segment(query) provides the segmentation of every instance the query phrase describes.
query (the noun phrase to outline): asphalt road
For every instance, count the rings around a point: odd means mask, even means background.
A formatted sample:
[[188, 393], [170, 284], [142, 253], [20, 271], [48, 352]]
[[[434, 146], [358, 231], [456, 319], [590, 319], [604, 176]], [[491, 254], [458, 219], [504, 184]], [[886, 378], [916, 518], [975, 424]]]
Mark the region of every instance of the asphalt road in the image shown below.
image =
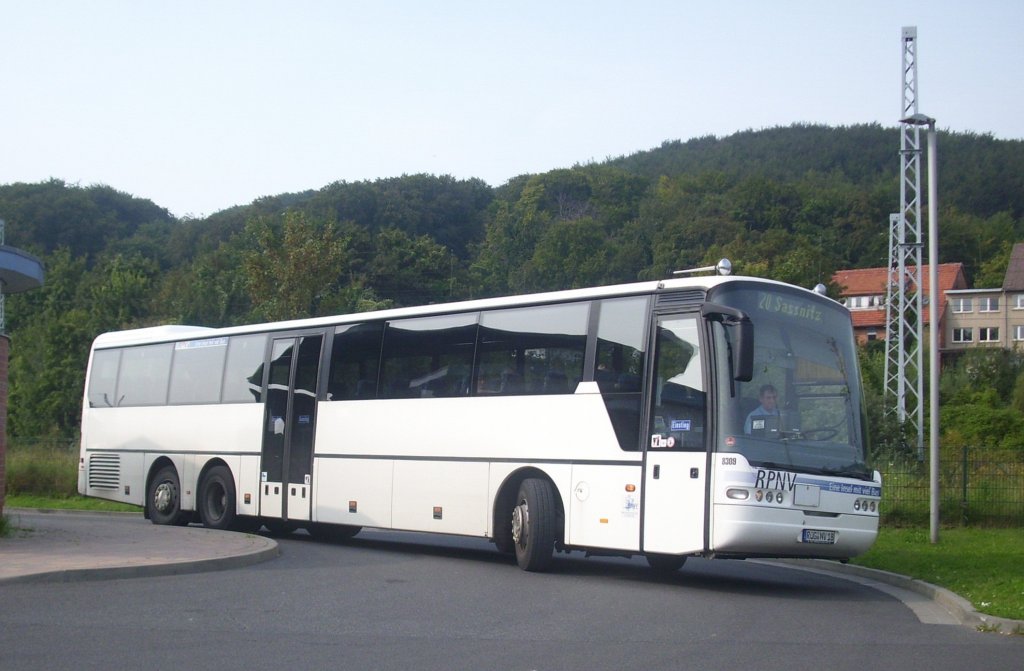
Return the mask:
[[529, 574], [519, 570], [482, 540], [366, 532], [346, 544], [319, 543], [300, 536], [280, 540], [281, 557], [260, 564], [218, 572], [98, 581], [0, 584], [0, 669], [400, 669], [404, 671], [424, 669], [719, 669], [734, 668], [833, 669], [1016, 669], [1024, 663], [1024, 637], [977, 632], [962, 626], [923, 624], [911, 609], [883, 592], [838, 577], [756, 562], [691, 560], [681, 571], [664, 577], [650, 572], [643, 561], [561, 555], [549, 574]]

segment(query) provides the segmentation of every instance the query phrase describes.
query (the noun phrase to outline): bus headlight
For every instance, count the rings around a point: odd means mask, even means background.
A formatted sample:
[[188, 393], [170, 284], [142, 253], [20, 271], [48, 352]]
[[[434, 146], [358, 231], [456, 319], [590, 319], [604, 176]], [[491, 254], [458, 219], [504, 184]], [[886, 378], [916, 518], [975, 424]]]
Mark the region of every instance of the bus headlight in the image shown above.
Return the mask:
[[731, 488], [726, 491], [727, 498], [735, 500], [747, 500], [749, 497], [749, 492], [745, 489]]
[[862, 512], [869, 512], [873, 513], [877, 511], [879, 507], [878, 501], [863, 499], [855, 499], [853, 506], [855, 511]]

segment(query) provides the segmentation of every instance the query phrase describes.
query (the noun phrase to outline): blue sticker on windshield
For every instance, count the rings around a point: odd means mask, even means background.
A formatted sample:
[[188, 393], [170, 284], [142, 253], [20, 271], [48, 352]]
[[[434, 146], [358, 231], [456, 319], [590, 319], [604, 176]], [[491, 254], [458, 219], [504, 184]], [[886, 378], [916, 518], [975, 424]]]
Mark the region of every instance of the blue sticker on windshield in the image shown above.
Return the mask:
[[691, 431], [691, 420], [686, 420], [672, 420], [671, 425], [671, 431]]

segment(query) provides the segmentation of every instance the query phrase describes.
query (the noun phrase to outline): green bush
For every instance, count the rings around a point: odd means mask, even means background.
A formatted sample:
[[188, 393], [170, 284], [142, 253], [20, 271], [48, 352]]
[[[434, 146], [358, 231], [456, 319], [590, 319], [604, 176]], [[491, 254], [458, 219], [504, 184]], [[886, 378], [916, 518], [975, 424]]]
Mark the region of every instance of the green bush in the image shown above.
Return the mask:
[[8, 448], [6, 471], [6, 492], [8, 496], [29, 495], [48, 496], [58, 498], [69, 497], [77, 495], [79, 452], [77, 442], [71, 441], [48, 441], [44, 442], [21, 443], [15, 442]]

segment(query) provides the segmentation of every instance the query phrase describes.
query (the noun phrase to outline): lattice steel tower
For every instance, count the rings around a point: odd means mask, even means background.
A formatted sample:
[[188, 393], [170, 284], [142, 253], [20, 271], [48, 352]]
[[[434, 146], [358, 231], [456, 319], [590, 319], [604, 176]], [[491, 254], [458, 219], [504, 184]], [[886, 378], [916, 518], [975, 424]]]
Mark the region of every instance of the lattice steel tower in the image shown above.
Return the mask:
[[900, 119], [901, 145], [900, 153], [901, 161], [900, 212], [890, 216], [889, 267], [886, 307], [887, 321], [885, 375], [885, 394], [888, 412], [894, 412], [909, 434], [913, 432], [919, 458], [924, 456], [924, 408], [922, 400], [924, 395], [922, 333], [922, 255], [923, 241], [921, 221], [921, 147], [919, 126], [906, 121], [918, 113], [916, 27], [903, 27], [902, 32], [902, 103]]

